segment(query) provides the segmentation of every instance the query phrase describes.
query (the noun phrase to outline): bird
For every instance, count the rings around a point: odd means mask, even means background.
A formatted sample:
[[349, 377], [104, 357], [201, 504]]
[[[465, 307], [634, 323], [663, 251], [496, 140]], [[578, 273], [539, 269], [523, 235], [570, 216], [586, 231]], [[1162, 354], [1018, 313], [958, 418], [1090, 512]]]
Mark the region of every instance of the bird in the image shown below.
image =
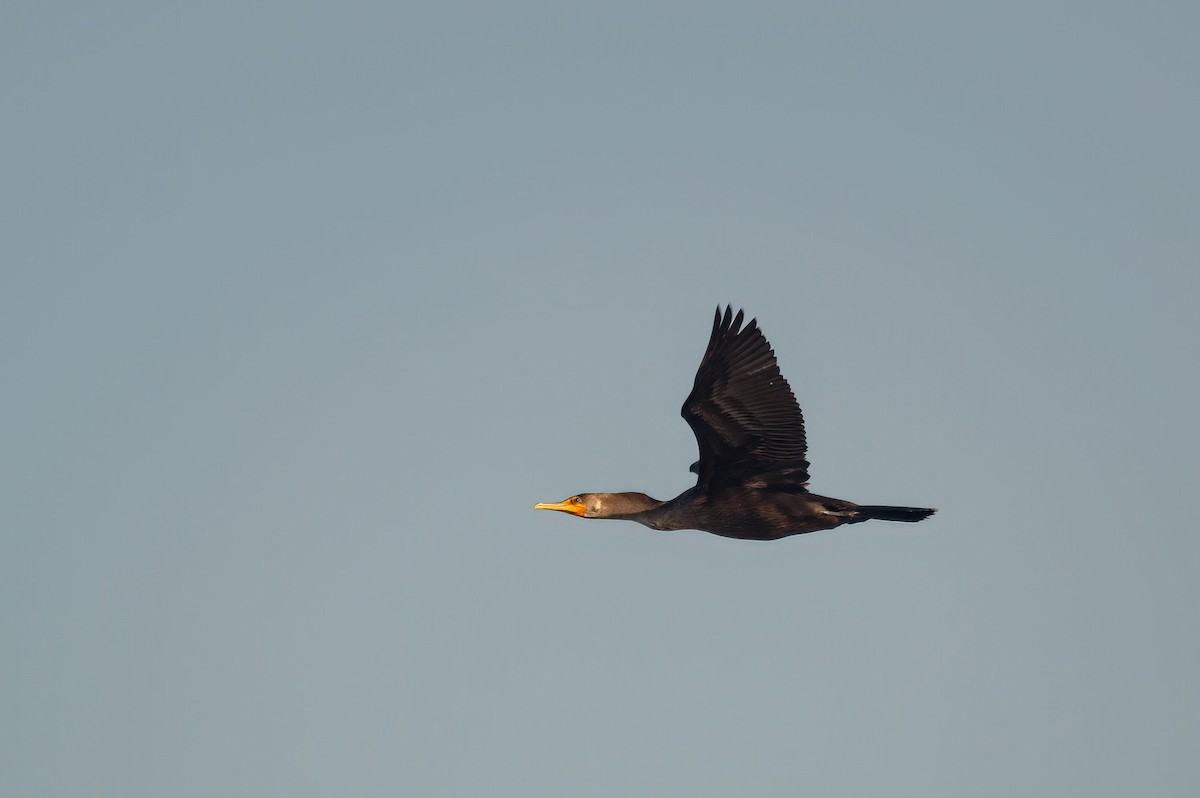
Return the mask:
[[660, 501], [640, 492], [580, 493], [557, 503], [535, 503], [535, 509], [559, 511], [583, 518], [630, 520], [661, 531], [693, 529], [732, 539], [767, 541], [874, 520], [918, 522], [937, 512], [932, 508], [857, 504], [808, 492], [809, 467], [803, 415], [791, 388], [779, 369], [774, 351], [753, 317], [745, 326], [743, 309], [734, 314], [730, 304], [723, 311], [717, 307], [709, 342], [696, 373], [694, 385], [680, 411], [698, 442], [700, 459], [689, 468], [698, 477], [695, 485], [670, 501]]

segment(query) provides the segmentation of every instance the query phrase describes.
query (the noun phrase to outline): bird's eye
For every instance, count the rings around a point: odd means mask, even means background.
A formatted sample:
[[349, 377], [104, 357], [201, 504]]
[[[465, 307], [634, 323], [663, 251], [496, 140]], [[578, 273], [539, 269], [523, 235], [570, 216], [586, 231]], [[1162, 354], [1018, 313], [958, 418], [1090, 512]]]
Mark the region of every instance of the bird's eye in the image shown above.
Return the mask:
[[573, 496], [568, 501], [573, 504], [583, 504], [582, 500], [577, 496]]

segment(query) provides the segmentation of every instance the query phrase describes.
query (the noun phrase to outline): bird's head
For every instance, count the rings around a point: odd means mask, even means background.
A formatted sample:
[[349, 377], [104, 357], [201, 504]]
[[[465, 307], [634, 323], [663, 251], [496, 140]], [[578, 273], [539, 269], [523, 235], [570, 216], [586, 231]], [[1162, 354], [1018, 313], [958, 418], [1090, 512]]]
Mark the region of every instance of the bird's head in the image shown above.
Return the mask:
[[544, 510], [555, 510], [586, 518], [628, 518], [659, 506], [661, 502], [641, 493], [586, 493], [578, 494], [558, 503], [535, 503], [535, 509]]
[[602, 517], [601, 512], [603, 506], [602, 495], [585, 493], [573, 496], [563, 501], [555, 503], [535, 503], [535, 509], [542, 510], [553, 510], [563, 512], [582, 517]]

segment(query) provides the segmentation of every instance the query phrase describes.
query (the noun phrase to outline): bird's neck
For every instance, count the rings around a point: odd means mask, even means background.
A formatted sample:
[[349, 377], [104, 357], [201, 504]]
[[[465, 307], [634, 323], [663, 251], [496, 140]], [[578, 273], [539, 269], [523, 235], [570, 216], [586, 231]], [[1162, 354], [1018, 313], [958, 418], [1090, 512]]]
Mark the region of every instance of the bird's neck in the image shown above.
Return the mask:
[[664, 503], [645, 494], [633, 492], [604, 494], [602, 501], [602, 515], [597, 517], [630, 520], [637, 520], [639, 516], [661, 507]]

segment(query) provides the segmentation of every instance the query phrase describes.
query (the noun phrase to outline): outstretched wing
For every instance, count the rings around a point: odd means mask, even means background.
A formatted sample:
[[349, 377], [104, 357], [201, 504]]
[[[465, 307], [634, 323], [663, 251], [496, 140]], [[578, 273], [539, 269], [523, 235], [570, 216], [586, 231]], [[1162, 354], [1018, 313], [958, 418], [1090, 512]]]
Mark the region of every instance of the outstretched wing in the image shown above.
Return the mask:
[[697, 371], [694, 387], [682, 408], [682, 415], [696, 435], [700, 453], [697, 485], [703, 492], [717, 487], [740, 486], [802, 491], [809, 475], [802, 413], [787, 381], [781, 375], [770, 345], [753, 319], [743, 328], [743, 311], [734, 315], [728, 306], [723, 314], [718, 306], [708, 347]]

